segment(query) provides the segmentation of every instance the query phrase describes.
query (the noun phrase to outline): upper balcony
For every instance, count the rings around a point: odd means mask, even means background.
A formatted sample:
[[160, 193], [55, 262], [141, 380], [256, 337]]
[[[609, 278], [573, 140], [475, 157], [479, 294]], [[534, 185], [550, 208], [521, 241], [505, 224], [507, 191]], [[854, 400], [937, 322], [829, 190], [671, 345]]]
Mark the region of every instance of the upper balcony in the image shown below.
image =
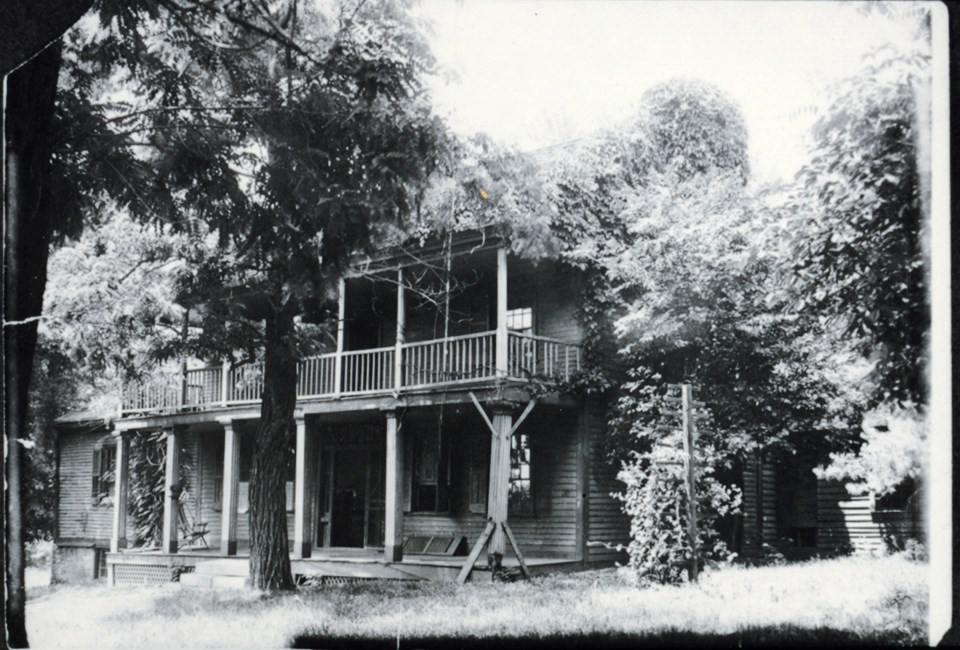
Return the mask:
[[[576, 320], [570, 283], [576, 280], [553, 268], [539, 268], [508, 255], [502, 247], [475, 249], [468, 253], [446, 258], [446, 274], [435, 274], [421, 262], [353, 273], [340, 282], [338, 326], [335, 349], [303, 359], [299, 364], [297, 398], [301, 401], [427, 392], [489, 384], [498, 381], [556, 383], [570, 380], [581, 368], [580, 328]], [[188, 369], [185, 373], [124, 388], [121, 416], [156, 415], [254, 405], [260, 401], [263, 388], [262, 363], [239, 365], [220, 364]]]

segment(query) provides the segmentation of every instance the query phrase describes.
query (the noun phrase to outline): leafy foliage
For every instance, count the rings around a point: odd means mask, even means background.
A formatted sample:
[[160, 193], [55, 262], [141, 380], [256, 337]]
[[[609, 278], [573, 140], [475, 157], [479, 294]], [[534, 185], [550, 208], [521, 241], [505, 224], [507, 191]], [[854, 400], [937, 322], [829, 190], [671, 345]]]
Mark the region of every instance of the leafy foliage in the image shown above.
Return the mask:
[[861, 435], [864, 443], [855, 454], [850, 452], [831, 455], [829, 466], [818, 470], [820, 478], [847, 481], [847, 490], [852, 494], [862, 494], [870, 492], [878, 496], [890, 494], [906, 482], [921, 483], [928, 465], [928, 422], [924, 413], [915, 408], [887, 407], [870, 413], [864, 420]]
[[799, 178], [804, 185], [793, 201], [794, 264], [800, 296], [797, 307], [802, 313], [831, 316], [844, 324], [845, 333], [857, 342], [858, 350], [875, 361], [873, 404], [889, 400], [919, 404], [925, 402], [926, 332], [929, 326], [926, 269], [923, 257], [922, 197], [917, 154], [918, 127], [922, 124], [916, 97], [929, 82], [929, 54], [922, 50], [899, 52], [891, 48], [878, 51], [862, 72], [838, 85], [832, 103], [814, 129], [815, 147]]
[[133, 21], [132, 53], [112, 59], [113, 41], [95, 32], [79, 58], [100, 62], [131, 98], [112, 102], [119, 114], [109, 119], [145, 149], [141, 159], [157, 172], [147, 177], [139, 200], [128, 205], [143, 218], [168, 223], [171, 232], [181, 232], [189, 243], [180, 250], [174, 297], [197, 314], [201, 325], [187, 331], [185, 339], [165, 338], [158, 347], [160, 357], [173, 358], [186, 353], [203, 358], [264, 359], [264, 391], [251, 476], [251, 573], [256, 587], [291, 588], [285, 519], [276, 501], [283, 475], [280, 459], [293, 430], [297, 361], [323, 331], [311, 323], [326, 320], [336, 279], [353, 257], [404, 225], [420, 200], [422, 186], [443, 153], [445, 132], [431, 112], [424, 81], [434, 62], [408, 11], [408, 3], [399, 1], [372, 4], [345, 2], [323, 6], [288, 3], [282, 33], [299, 41], [265, 40], [257, 35], [212, 24], [199, 34], [168, 8]]
[[[634, 371], [625, 396], [620, 399], [620, 425], [628, 427], [633, 441], [633, 450], [617, 476], [625, 485], [624, 492], [618, 496], [623, 503], [623, 510], [631, 519], [631, 539], [627, 548], [630, 568], [640, 582], [675, 583], [684, 580], [687, 564], [695, 552], [688, 530], [688, 504], [682, 436], [674, 416], [666, 416], [659, 375], [640, 369]], [[741, 495], [738, 486], [728, 484], [732, 458], [726, 453], [724, 435], [718, 435], [715, 428], [701, 427], [694, 456], [697, 470], [696, 492], [698, 525], [697, 562], [701, 567], [708, 561], [727, 561], [733, 557], [720, 535], [720, 523], [739, 512]]]
[[[166, 447], [165, 432], [155, 431], [144, 435], [132, 437], [130, 445], [130, 479], [129, 496], [130, 512], [134, 526], [134, 543], [139, 546], [159, 546], [162, 540], [163, 524]], [[179, 460], [180, 488], [187, 491], [190, 487], [192, 461], [187, 446], [181, 446]]]
[[747, 132], [745, 122], [737, 102], [714, 85], [698, 80], [681, 78], [668, 81], [652, 87], [643, 96], [642, 128], [646, 132], [655, 169], [661, 172], [671, 166], [682, 180], [713, 170], [723, 170], [734, 172], [745, 182], [749, 175], [749, 163], [747, 155]]

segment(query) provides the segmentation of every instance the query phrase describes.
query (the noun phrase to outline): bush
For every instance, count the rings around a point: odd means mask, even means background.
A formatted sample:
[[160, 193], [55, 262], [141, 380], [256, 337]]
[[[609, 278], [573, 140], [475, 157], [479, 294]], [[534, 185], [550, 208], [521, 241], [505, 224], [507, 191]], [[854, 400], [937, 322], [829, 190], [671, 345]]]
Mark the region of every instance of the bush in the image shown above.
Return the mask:
[[53, 542], [49, 540], [36, 540], [26, 543], [26, 562], [29, 567], [45, 568], [49, 567], [52, 559], [53, 549]]
[[[681, 432], [666, 425], [669, 416], [664, 416], [663, 399], [646, 391], [634, 395], [633, 413], [644, 413], [630, 425], [630, 435], [639, 451], [630, 452], [630, 462], [625, 462], [617, 478], [626, 484], [626, 490], [617, 496], [623, 503], [622, 509], [631, 519], [631, 540], [627, 548], [629, 559], [628, 568], [634, 572], [639, 582], [674, 583], [683, 581], [694, 551], [688, 531], [688, 496], [686, 486], [686, 461]], [[733, 556], [721, 538], [718, 525], [723, 518], [740, 512], [741, 493], [738, 487], [722, 483], [715, 475], [716, 469], [725, 466], [724, 455], [718, 447], [714, 437], [704, 432], [697, 440], [694, 456], [696, 465], [697, 563], [701, 569], [707, 561], [729, 561]], [[638, 401], [647, 401], [647, 406], [638, 410]]]

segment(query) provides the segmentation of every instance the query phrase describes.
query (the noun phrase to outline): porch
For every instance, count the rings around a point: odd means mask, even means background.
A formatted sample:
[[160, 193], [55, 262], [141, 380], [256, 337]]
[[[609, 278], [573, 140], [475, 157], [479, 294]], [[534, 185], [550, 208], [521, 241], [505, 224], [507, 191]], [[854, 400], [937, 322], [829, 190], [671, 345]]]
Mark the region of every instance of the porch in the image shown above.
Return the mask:
[[[584, 557], [585, 423], [575, 402], [531, 398], [507, 400], [504, 394], [466, 391], [465, 401], [371, 409], [364, 411], [297, 414], [295, 443], [289, 450], [286, 492], [287, 527], [295, 573], [321, 577], [460, 580], [490, 578], [492, 566], [518, 567], [525, 574], [575, 567]], [[142, 579], [170, 581], [205, 561], [244, 558], [249, 544], [249, 481], [256, 419], [237, 419], [235, 412], [215, 421], [160, 426], [166, 438], [164, 519], [160, 551], [127, 550], [129, 532], [127, 506], [129, 439], [143, 432], [144, 419], [125, 421], [116, 434], [112, 538], [108, 566], [119, 566], [117, 585]], [[180, 454], [196, 461], [188, 471], [181, 467]], [[198, 529], [202, 531], [202, 549], [195, 542]], [[245, 568], [246, 561], [227, 565]]]
[[[448, 261], [447, 276], [470, 276], [460, 294], [451, 296], [449, 287], [430, 287], [415, 269], [402, 267], [343, 279], [339, 285], [335, 347], [299, 361], [297, 392], [298, 407], [362, 398], [395, 397], [508, 384], [519, 386], [532, 382], [558, 384], [572, 380], [581, 369], [580, 335], [572, 303], [565, 293], [550, 294], [557, 289], [543, 286], [543, 272], [534, 272], [520, 260], [509, 262], [505, 247]], [[138, 418], [182, 414], [200, 414], [220, 410], [240, 410], [258, 405], [263, 391], [263, 362], [234, 365], [227, 363], [182, 368], [176, 374], [161, 374], [123, 388], [120, 418]], [[511, 274], [508, 294], [508, 268]]]
[[[177, 580], [193, 586], [242, 587], [248, 584], [249, 548], [241, 548], [236, 555], [225, 555], [218, 549], [186, 549], [173, 554], [155, 550], [139, 550], [131, 549], [108, 553], [106, 559], [110, 585], [162, 584]], [[316, 550], [310, 558], [297, 558], [291, 553], [291, 567], [295, 580], [308, 579], [337, 584], [361, 580], [431, 580], [455, 582], [469, 558], [465, 556], [444, 557], [421, 554], [405, 554], [401, 560], [390, 561], [382, 549], [331, 548]], [[548, 557], [526, 556], [524, 560], [530, 575], [579, 570], [584, 566], [580, 560]], [[484, 553], [465, 579], [470, 582], [490, 582], [493, 575]], [[520, 565], [516, 556], [503, 557], [501, 567], [508, 572], [520, 572]]]

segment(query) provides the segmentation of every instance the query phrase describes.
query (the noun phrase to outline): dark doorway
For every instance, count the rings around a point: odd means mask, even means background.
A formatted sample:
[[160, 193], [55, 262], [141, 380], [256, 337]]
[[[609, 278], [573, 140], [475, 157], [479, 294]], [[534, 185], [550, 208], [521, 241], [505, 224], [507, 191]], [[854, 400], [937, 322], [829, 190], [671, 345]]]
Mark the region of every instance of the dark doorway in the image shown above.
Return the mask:
[[367, 477], [369, 453], [368, 449], [339, 449], [335, 451], [332, 499], [331, 547], [357, 547], [362, 548], [364, 544]]

